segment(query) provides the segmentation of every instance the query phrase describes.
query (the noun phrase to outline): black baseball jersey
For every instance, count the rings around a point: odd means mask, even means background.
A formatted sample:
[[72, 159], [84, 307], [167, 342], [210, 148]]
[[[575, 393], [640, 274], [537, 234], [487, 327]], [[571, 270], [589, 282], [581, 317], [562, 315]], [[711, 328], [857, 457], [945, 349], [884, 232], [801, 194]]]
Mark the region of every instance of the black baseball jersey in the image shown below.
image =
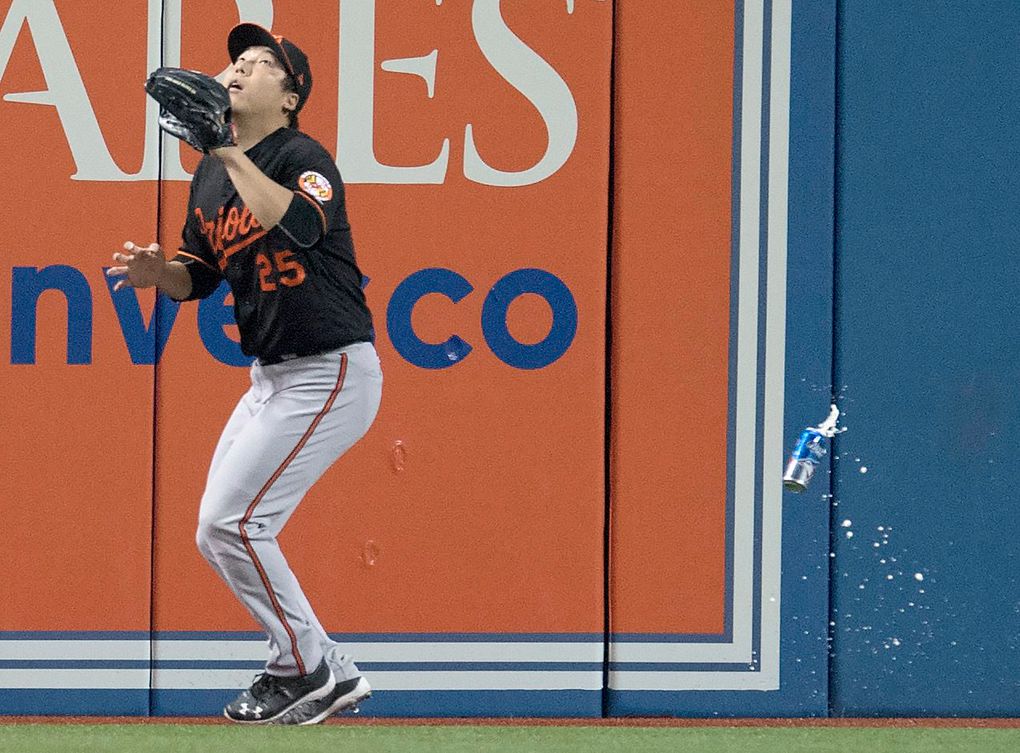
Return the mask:
[[200, 161], [192, 182], [181, 250], [174, 260], [183, 262], [192, 277], [191, 299], [208, 297], [225, 277], [232, 290], [242, 352], [271, 363], [292, 355], [306, 355], [372, 339], [372, 320], [362, 289], [362, 273], [357, 266], [340, 173], [328, 152], [311, 137], [291, 128], [280, 128], [246, 151], [247, 156], [271, 179], [295, 192], [289, 208], [279, 223], [267, 231], [251, 213], [236, 190], [222, 162], [210, 155]]

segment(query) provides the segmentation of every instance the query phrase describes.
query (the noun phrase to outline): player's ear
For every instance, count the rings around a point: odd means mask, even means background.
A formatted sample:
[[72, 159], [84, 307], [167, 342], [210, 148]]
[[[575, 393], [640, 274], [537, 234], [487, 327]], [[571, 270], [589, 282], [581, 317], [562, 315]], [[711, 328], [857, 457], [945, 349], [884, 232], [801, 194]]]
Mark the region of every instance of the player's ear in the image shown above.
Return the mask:
[[299, 97], [297, 93], [292, 92], [288, 92], [283, 102], [283, 109], [285, 113], [290, 114], [296, 112]]

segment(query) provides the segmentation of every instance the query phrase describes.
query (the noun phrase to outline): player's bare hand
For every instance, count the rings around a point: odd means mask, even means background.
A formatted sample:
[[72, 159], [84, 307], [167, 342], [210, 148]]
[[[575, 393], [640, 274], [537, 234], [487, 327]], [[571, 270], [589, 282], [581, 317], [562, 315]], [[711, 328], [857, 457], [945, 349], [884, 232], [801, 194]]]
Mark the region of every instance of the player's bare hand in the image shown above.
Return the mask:
[[123, 277], [114, 284], [114, 293], [124, 287], [147, 288], [158, 284], [167, 266], [167, 261], [164, 253], [158, 244], [153, 243], [146, 247], [140, 247], [129, 241], [124, 244], [124, 253], [113, 253], [113, 260], [119, 265], [108, 268], [106, 275], [110, 277]]

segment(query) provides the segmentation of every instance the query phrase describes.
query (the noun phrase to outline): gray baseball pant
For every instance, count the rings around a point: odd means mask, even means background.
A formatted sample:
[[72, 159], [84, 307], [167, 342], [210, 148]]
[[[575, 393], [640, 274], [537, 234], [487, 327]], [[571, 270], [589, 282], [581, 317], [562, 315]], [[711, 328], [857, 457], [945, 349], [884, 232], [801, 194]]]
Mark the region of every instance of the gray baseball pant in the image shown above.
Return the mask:
[[239, 402], [224, 429], [213, 456], [200, 509], [196, 540], [200, 551], [267, 633], [270, 649], [266, 672], [284, 677], [314, 672], [325, 655], [338, 656], [333, 642], [319, 622], [277, 543], [277, 536], [308, 490], [342, 454], [366, 434], [379, 409], [383, 376], [373, 344], [359, 343], [326, 353], [265, 366], [256, 361], [251, 368], [251, 386]]

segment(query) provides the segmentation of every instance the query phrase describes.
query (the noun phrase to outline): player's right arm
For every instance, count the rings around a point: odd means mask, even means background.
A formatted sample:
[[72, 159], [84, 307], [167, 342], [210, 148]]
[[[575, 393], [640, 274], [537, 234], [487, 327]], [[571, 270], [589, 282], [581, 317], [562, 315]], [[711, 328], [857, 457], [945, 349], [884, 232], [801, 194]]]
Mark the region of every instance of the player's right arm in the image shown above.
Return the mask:
[[160, 246], [154, 243], [143, 249], [130, 242], [125, 244], [123, 253], [114, 253], [114, 260], [121, 265], [110, 269], [107, 274], [111, 276], [125, 276], [114, 285], [114, 292], [125, 286], [140, 288], [156, 286], [174, 300], [181, 301], [204, 298], [210, 295], [223, 280], [222, 274], [195, 218], [195, 183], [203, 172], [204, 160], [199, 164], [189, 192], [188, 213], [182, 229], [182, 240], [177, 255], [168, 261]]
[[114, 292], [128, 286], [139, 288], [158, 287], [174, 299], [181, 300], [189, 297], [192, 291], [192, 278], [184, 264], [178, 261], [167, 261], [163, 252], [159, 245], [154, 243], [146, 247], [140, 247], [132, 242], [126, 242], [124, 246], [124, 253], [114, 253], [113, 258], [119, 265], [107, 269], [107, 275], [111, 277], [123, 277], [114, 284]]

